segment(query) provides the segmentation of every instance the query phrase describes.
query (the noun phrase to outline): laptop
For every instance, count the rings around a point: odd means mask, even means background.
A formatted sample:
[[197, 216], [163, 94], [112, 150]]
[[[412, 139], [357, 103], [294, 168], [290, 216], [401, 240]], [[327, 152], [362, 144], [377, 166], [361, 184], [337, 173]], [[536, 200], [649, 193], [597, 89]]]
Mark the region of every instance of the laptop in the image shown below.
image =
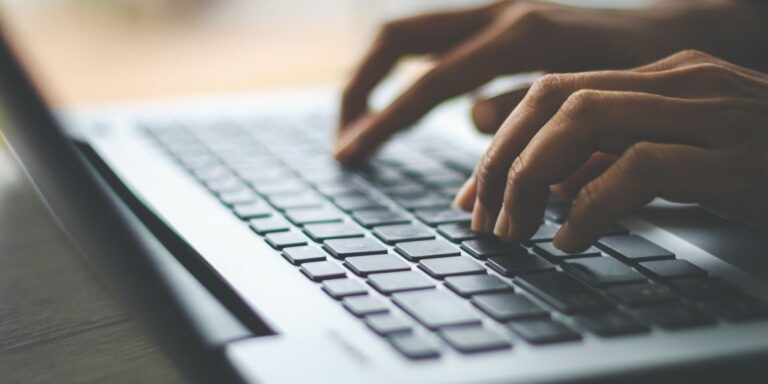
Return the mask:
[[[396, 139], [360, 168], [340, 168], [329, 155], [336, 99], [334, 91], [314, 90], [51, 112], [5, 41], [0, 38], [0, 89], [4, 136], [44, 200], [84, 254], [192, 382], [471, 383], [495, 382], [530, 383], [723, 379], [759, 382], [768, 350], [768, 281], [740, 261], [764, 258], [764, 236], [712, 217], [716, 231], [681, 232], [688, 208], [660, 207], [623, 219], [586, 252], [565, 255], [550, 243], [568, 208], [568, 203], [552, 197], [542, 226], [530, 242], [516, 245], [470, 232], [468, 214], [451, 207], [451, 199], [482, 153], [484, 142], [452, 134], [455, 118], [434, 118]], [[653, 220], [666, 217], [672, 225], [657, 225]], [[728, 236], [740, 239], [729, 247]]]

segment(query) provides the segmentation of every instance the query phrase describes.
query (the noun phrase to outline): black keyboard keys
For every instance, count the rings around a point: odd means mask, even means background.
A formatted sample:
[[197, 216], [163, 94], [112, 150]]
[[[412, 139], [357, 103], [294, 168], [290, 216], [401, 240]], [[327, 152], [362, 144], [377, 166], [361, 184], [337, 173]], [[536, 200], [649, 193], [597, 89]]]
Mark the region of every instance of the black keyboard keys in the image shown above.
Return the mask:
[[496, 238], [483, 238], [479, 239], [466, 241], [462, 243], [461, 248], [476, 258], [483, 260], [493, 256], [501, 256], [519, 254], [526, 254], [527, 250], [518, 244], [504, 242]]
[[600, 246], [607, 252], [613, 256], [630, 263], [655, 260], [670, 259], [674, 258], [674, 254], [642, 237], [637, 235], [621, 235], [617, 236], [609, 236], [601, 238], [599, 242]]
[[503, 281], [498, 277], [491, 275], [469, 275], [465, 276], [461, 276], [449, 277], [445, 279], [445, 286], [462, 296], [467, 297], [477, 294], [486, 293], [509, 291], [513, 290], [512, 286]]
[[723, 300], [717, 300], [703, 303], [700, 306], [703, 311], [713, 316], [723, 318], [729, 321], [736, 322], [768, 318], [768, 304], [752, 297], [745, 296], [741, 297], [736, 297]]
[[511, 347], [511, 343], [498, 333], [481, 327], [456, 327], [454, 328], [447, 328], [440, 331], [439, 334], [447, 343], [457, 350], [463, 353], [471, 353], [489, 351], [503, 349], [507, 349]]
[[292, 264], [297, 265], [308, 262], [322, 261], [326, 259], [326, 254], [321, 249], [314, 246], [301, 246], [297, 247], [291, 247], [284, 249], [281, 255]]
[[518, 278], [517, 280], [521, 286], [531, 292], [559, 310], [566, 313], [571, 314], [579, 313], [610, 308], [611, 304], [585, 285], [574, 278], [562, 272], [546, 272], [536, 274], [524, 275]]
[[344, 277], [346, 274], [343, 268], [330, 261], [320, 261], [318, 262], [311, 262], [302, 264], [300, 271], [312, 280], [315, 281], [321, 281], [329, 279], [340, 278]]
[[560, 227], [555, 225], [549, 224], [542, 224], [538, 229], [531, 238], [529, 242], [533, 243], [544, 242], [553, 240], [557, 232], [559, 231]]
[[698, 278], [689, 278], [670, 281], [669, 286], [675, 291], [687, 298], [694, 300], [703, 300], [707, 299], [731, 297], [739, 294], [739, 290], [734, 286], [721, 279], [713, 277], [702, 277]]
[[557, 321], [549, 319], [527, 319], [525, 320], [519, 320], [508, 323], [507, 327], [520, 337], [528, 342], [532, 344], [546, 344], [577, 340], [581, 339], [580, 335], [565, 325]]
[[510, 277], [530, 273], [536, 273], [556, 269], [553, 265], [537, 255], [525, 253], [526, 254], [515, 254], [503, 256], [491, 257], [488, 261], [488, 266], [503, 275]]
[[706, 275], [706, 271], [691, 263], [685, 260], [675, 259], [670, 260], [664, 260], [645, 262], [639, 264], [638, 268], [642, 271], [657, 279], [664, 280], [687, 277], [694, 277]]
[[373, 314], [385, 313], [389, 311], [389, 308], [383, 300], [375, 297], [364, 295], [366, 296], [355, 296], [345, 297], [342, 301], [342, 305], [353, 314], [357, 316], [365, 316]]
[[411, 222], [408, 218], [397, 212], [389, 210], [366, 210], [362, 211], [353, 212], [353, 218], [362, 225], [368, 228], [384, 225], [405, 224]]
[[592, 285], [599, 287], [604, 287], [617, 284], [639, 282], [646, 281], [645, 277], [630, 267], [615, 259], [607, 257], [597, 257], [593, 258], [588, 258], [571, 260], [562, 267]]
[[313, 193], [303, 193], [305, 194], [287, 195], [281, 195], [270, 197], [270, 203], [278, 209], [282, 210], [302, 208], [311, 208], [323, 206], [325, 203], [322, 199]]
[[431, 226], [435, 226], [452, 223], [469, 223], [471, 220], [471, 213], [461, 211], [454, 208], [447, 208], [445, 209], [424, 209], [415, 211], [416, 216], [424, 223]]
[[468, 257], [462, 256], [450, 257], [429, 259], [425, 259], [420, 261], [419, 267], [433, 277], [438, 279], [442, 279], [449, 276], [453, 276], [473, 274], [485, 274], [486, 272], [485, 268]]
[[642, 319], [649, 323], [658, 325], [667, 329], [675, 329], [699, 326], [715, 323], [713, 319], [700, 311], [690, 307], [678, 304], [673, 305], [669, 305], [649, 307], [637, 310], [638, 316]]
[[291, 228], [291, 224], [289, 223], [283, 218], [279, 216], [273, 216], [268, 218], [254, 219], [250, 220], [249, 222], [251, 229], [260, 235], [265, 235], [269, 233], [280, 232], [289, 230]]
[[594, 313], [581, 315], [576, 317], [577, 322], [586, 329], [600, 336], [613, 336], [647, 332], [649, 332], [649, 327], [634, 317], [625, 313], [617, 311], [608, 311], [606, 312]]
[[394, 295], [393, 302], [429, 329], [436, 329], [451, 326], [474, 324], [480, 323], [480, 318], [461, 300], [449, 293], [437, 290], [426, 290], [413, 292], [399, 293]]
[[360, 237], [364, 236], [364, 232], [356, 224], [349, 222], [343, 222], [341, 223], [309, 224], [304, 227], [304, 232], [315, 241], [322, 242], [326, 240], [348, 238]]
[[304, 246], [308, 244], [307, 238], [302, 234], [298, 232], [290, 231], [285, 232], [268, 233], [265, 237], [266, 242], [274, 248], [278, 250], [288, 247]]
[[536, 253], [556, 263], [560, 263], [564, 260], [576, 258], [591, 257], [600, 256], [601, 254], [597, 248], [591, 247], [584, 251], [575, 253], [567, 253], [562, 251], [557, 248], [550, 242], [536, 244], [533, 248]]
[[473, 240], [482, 237], [487, 237], [487, 235], [476, 233], [471, 231], [470, 223], [457, 223], [455, 224], [449, 224], [441, 225], [437, 228], [438, 232], [449, 240], [455, 243], [459, 243], [468, 240]]
[[419, 273], [412, 271], [404, 271], [402, 272], [381, 273], [372, 275], [367, 279], [370, 285], [383, 294], [388, 295], [397, 292], [434, 288], [435, 286], [433, 282]]
[[338, 197], [333, 200], [336, 205], [341, 209], [347, 212], [362, 210], [375, 209], [382, 209], [384, 208], [382, 204], [378, 202], [367, 196], [351, 195], [353, 196], [342, 196]]
[[272, 215], [272, 211], [271, 207], [263, 201], [254, 202], [243, 204], [237, 204], [232, 207], [232, 209], [236, 216], [243, 220], [247, 220], [257, 218], [263, 218], [268, 217]]
[[388, 313], [383, 314], [377, 314], [366, 316], [364, 321], [368, 327], [378, 334], [383, 336], [402, 333], [410, 333], [412, 330], [412, 326], [410, 322], [401, 317]]
[[389, 225], [376, 227], [373, 231], [374, 235], [386, 243], [391, 244], [408, 241], [429, 240], [435, 237], [431, 230], [419, 224], [405, 224], [401, 225]]
[[510, 292], [480, 294], [472, 297], [472, 303], [497, 321], [503, 322], [519, 318], [540, 317], [548, 317], [548, 312], [524, 296]]
[[394, 348], [407, 357], [413, 359], [426, 359], [439, 357], [440, 353], [435, 343], [417, 334], [408, 333], [406, 334], [399, 334], [390, 336], [388, 340]]
[[433, 240], [427, 240], [401, 243], [396, 246], [395, 250], [409, 260], [419, 260], [429, 258], [453, 256], [457, 256], [460, 254], [459, 250], [455, 245], [440, 239]]
[[668, 288], [659, 284], [647, 283], [642, 283], [638, 284], [620, 285], [607, 289], [608, 294], [624, 305], [633, 307], [663, 303], [677, 301], [678, 297]]
[[367, 276], [368, 274], [377, 273], [404, 271], [410, 270], [410, 266], [398, 257], [390, 254], [382, 254], [380, 255], [376, 255], [349, 257], [345, 259], [344, 265], [356, 274], [360, 276]]
[[323, 207], [304, 209], [291, 209], [286, 211], [285, 215], [288, 220], [295, 224], [300, 226], [308, 224], [338, 222], [342, 221], [343, 217], [337, 210], [329, 206], [323, 206]]
[[328, 294], [335, 299], [340, 299], [349, 296], [363, 295], [367, 293], [367, 289], [364, 285], [357, 281], [348, 279], [333, 279], [324, 281], [322, 289]]
[[375, 254], [381, 254], [387, 252], [386, 248], [373, 239], [364, 237], [362, 238], [340, 239], [329, 240], [325, 241], [323, 248], [336, 258], [344, 258], [354, 256], [359, 256]]

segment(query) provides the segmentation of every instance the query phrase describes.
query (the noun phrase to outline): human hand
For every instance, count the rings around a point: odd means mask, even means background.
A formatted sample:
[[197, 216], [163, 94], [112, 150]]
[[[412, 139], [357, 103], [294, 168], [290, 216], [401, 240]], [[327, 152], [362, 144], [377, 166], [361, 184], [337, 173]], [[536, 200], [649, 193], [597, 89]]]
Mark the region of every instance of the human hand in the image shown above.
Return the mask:
[[[746, 65], [763, 64], [768, 55], [764, 49], [768, 33], [764, 13], [754, 11], [759, 5], [737, 0], [687, 0], [665, 1], [647, 8], [630, 10], [580, 8], [527, 0], [506, 0], [478, 8], [429, 14], [393, 21], [384, 26], [344, 91], [335, 155], [339, 161], [347, 163], [364, 158], [393, 134], [409, 126], [442, 101], [469, 91], [503, 74], [540, 70], [552, 72], [571, 72], [595, 69], [626, 68], [649, 62], [686, 48], [698, 48]], [[381, 112], [368, 111], [367, 96], [388, 73], [400, 58], [407, 55], [431, 55], [434, 59], [434, 67]], [[475, 123], [484, 131], [493, 133], [526, 92], [522, 90], [479, 102], [474, 109]]]
[[[579, 190], [566, 221], [554, 240], [556, 246], [566, 251], [584, 250], [610, 228], [618, 217], [659, 197], [676, 202], [697, 203], [721, 216], [768, 228], [768, 125], [768, 75], [741, 67], [697, 51], [685, 51], [648, 65], [631, 70], [547, 75], [539, 79], [502, 125], [473, 175], [457, 195], [456, 202], [459, 207], [473, 211], [472, 228], [514, 241], [525, 241], [535, 232], [541, 222], [550, 186], [572, 177], [576, 173], [599, 174]], [[603, 158], [610, 155], [619, 157], [612, 164]]]

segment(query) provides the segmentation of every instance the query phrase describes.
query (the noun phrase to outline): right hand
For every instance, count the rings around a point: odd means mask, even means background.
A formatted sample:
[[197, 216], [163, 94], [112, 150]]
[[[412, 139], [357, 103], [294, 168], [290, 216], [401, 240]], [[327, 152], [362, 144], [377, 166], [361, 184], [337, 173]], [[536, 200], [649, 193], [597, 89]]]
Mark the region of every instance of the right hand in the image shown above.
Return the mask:
[[[764, 48], [767, 33], [762, 4], [733, 0], [684, 0], [668, 1], [645, 8], [629, 10], [581, 8], [526, 0], [507, 0], [476, 8], [428, 14], [386, 23], [344, 91], [335, 156], [341, 163], [350, 163], [368, 156], [390, 136], [411, 125], [442, 101], [474, 89], [500, 75], [538, 70], [553, 72], [574, 72], [587, 70], [631, 67], [650, 62], [682, 49], [700, 49], [745, 66], [765, 64], [767, 54]], [[404, 55], [434, 55], [434, 67], [387, 107], [377, 112], [368, 111], [368, 95]], [[525, 89], [478, 102], [473, 111], [475, 122], [482, 131], [493, 133], [525, 94]]]

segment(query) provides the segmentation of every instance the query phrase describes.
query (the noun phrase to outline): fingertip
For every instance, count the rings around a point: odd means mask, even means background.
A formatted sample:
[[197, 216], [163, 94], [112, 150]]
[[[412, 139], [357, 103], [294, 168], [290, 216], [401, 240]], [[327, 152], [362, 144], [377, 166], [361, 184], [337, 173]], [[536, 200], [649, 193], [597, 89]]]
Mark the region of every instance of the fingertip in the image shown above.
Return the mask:
[[585, 240], [583, 235], [577, 233], [567, 221], [561, 227], [553, 239], [553, 245], [557, 248], [568, 253], [575, 253], [586, 250], [591, 243], [591, 241]]
[[494, 133], [498, 127], [497, 126], [498, 117], [496, 109], [490, 102], [483, 101], [479, 101], [472, 107], [471, 114], [472, 119], [477, 129], [484, 133]]
[[453, 202], [455, 206], [462, 210], [468, 212], [473, 210], [476, 193], [476, 183], [474, 177], [470, 177], [464, 184], [460, 189], [456, 195]]

